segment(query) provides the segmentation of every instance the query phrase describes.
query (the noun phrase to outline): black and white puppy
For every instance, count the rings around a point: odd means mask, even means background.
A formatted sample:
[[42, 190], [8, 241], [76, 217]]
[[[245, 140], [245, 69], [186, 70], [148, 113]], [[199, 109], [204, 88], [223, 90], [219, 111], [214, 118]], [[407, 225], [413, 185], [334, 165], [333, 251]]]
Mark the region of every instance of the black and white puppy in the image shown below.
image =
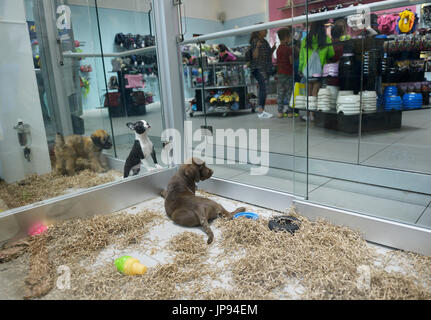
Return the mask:
[[133, 172], [133, 176], [139, 174], [141, 162], [147, 170], [150, 171], [154, 170], [155, 168], [150, 167], [146, 159], [151, 156], [155, 165], [158, 170], [162, 168], [157, 162], [155, 150], [153, 144], [147, 135], [148, 132], [151, 127], [148, 122], [144, 120], [139, 121], [135, 123], [128, 122], [127, 125], [131, 130], [135, 131], [135, 139], [133, 147], [125, 163], [124, 172], [124, 178], [128, 177], [131, 171]]

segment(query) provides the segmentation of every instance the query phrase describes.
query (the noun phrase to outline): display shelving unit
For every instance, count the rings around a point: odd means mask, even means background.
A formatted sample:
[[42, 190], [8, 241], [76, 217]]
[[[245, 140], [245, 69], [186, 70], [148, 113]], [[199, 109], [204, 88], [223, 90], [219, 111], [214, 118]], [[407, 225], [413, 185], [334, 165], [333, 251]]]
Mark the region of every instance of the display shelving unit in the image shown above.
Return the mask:
[[[205, 63], [202, 67], [202, 72], [199, 72], [200, 66], [187, 66], [187, 77], [186, 79], [188, 87], [195, 90], [196, 110], [191, 110], [188, 115], [193, 116], [194, 112], [216, 113], [220, 113], [225, 116], [232, 112], [249, 109], [247, 102], [248, 82], [245, 70], [245, 62], [239, 61], [240, 62], [236, 62], [215, 63], [211, 64]], [[238, 109], [233, 109], [228, 105], [210, 105], [206, 100], [208, 91], [226, 90], [226, 88], [236, 92], [239, 96]], [[216, 73], [222, 73], [224, 77], [218, 77]], [[196, 76], [200, 76], [201, 80], [199, 83]], [[193, 71], [193, 70], [198, 70], [195, 76]], [[254, 112], [254, 108], [250, 108], [252, 112]]]

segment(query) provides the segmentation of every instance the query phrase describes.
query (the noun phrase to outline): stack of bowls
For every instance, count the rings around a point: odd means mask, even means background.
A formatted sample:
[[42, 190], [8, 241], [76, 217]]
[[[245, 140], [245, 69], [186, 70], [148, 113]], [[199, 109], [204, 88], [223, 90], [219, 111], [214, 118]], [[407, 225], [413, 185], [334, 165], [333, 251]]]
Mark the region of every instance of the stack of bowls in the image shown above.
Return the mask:
[[325, 87], [329, 90], [331, 96], [330, 101], [331, 109], [336, 109], [336, 103], [339, 91], [339, 87], [337, 86], [329, 86]]
[[401, 97], [393, 95], [394, 96], [387, 96], [385, 99], [384, 109], [387, 110], [401, 110], [403, 105]]
[[[308, 97], [299, 95], [295, 97], [295, 108], [298, 109], [305, 110], [307, 107], [307, 98]], [[317, 98], [318, 97], [310, 96], [308, 98], [308, 109], [312, 111], [317, 110]]]
[[395, 86], [389, 86], [385, 88], [384, 93], [383, 99], [384, 109], [387, 110], [401, 110], [402, 108], [402, 100], [400, 96], [398, 94], [398, 88]]
[[363, 91], [362, 94], [362, 110], [365, 112], [376, 112], [377, 106], [377, 96], [376, 91]]
[[313, 111], [316, 110], [317, 110], [317, 97], [313, 96], [309, 96], [308, 99], [308, 109]]
[[398, 88], [395, 86], [389, 86], [385, 88], [384, 93], [384, 103], [386, 102], [386, 98], [390, 96], [398, 96]]
[[306, 97], [302, 95], [297, 95], [294, 99], [294, 104], [296, 109], [300, 109], [302, 110], [306, 109]]
[[404, 109], [408, 109], [406, 110], [413, 109], [418, 109], [422, 107], [422, 102], [423, 104], [422, 98], [422, 94], [414, 93], [405, 93], [403, 97], [403, 101]]
[[342, 113], [346, 115], [350, 115], [359, 114], [360, 112], [360, 98], [358, 95], [350, 94], [340, 94], [344, 91], [340, 91], [338, 96], [336, 110], [337, 108], [337, 113]]
[[331, 94], [329, 89], [327, 88], [321, 88], [318, 93], [317, 102], [317, 110], [322, 111], [330, 111], [332, 107], [331, 98]]

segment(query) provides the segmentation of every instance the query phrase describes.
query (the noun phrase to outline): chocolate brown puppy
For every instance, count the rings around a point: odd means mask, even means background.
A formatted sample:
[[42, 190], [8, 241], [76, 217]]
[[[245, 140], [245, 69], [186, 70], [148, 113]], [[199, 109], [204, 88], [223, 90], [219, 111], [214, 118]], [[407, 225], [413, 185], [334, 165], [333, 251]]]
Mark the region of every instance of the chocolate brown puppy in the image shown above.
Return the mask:
[[56, 141], [54, 149], [56, 160], [55, 170], [56, 174], [60, 174], [75, 175], [77, 168], [77, 159], [80, 158], [87, 160], [89, 168], [97, 172], [103, 172], [108, 170], [108, 166], [106, 160], [102, 154], [102, 149], [109, 149], [113, 146], [109, 134], [104, 130], [98, 129], [90, 137], [75, 135], [64, 137], [61, 134], [57, 133], [56, 137]]
[[163, 190], [161, 194], [165, 201], [165, 209], [168, 216], [177, 224], [188, 227], [202, 226], [208, 237], [207, 243], [209, 244], [214, 240], [214, 235], [209, 225], [208, 221], [216, 218], [220, 216], [231, 218], [238, 212], [243, 212], [247, 209], [240, 207], [233, 212], [229, 212], [216, 202], [212, 200], [195, 195], [196, 187], [196, 183], [208, 179], [212, 176], [213, 172], [210, 168], [206, 167], [205, 162], [197, 158], [193, 158], [181, 166], [175, 175], [171, 179], [168, 185], [167, 190]]

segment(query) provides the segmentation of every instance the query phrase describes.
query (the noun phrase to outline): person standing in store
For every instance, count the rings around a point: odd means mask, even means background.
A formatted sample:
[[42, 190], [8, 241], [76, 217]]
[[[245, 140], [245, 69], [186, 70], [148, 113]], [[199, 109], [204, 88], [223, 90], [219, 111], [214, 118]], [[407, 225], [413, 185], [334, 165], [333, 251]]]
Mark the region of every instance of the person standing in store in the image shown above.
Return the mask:
[[[280, 44], [277, 50], [277, 75], [278, 79], [277, 84], [278, 106], [278, 118], [286, 117], [290, 118], [299, 114], [294, 113], [294, 110], [290, 106], [290, 101], [293, 89], [294, 84], [293, 77], [293, 55], [291, 39], [292, 31], [291, 27], [279, 29], [277, 33], [280, 41]], [[284, 107], [286, 101], [287, 103], [288, 107], [288, 111], [287, 115], [284, 111]]]
[[[332, 58], [335, 54], [331, 39], [326, 33], [325, 21], [312, 22], [310, 30], [307, 35], [302, 41], [301, 45], [300, 54], [299, 72], [301, 72], [303, 77], [308, 84], [308, 96], [314, 97], [317, 101], [317, 97], [321, 84], [323, 66], [327, 63], [328, 59]], [[313, 120], [313, 113], [311, 113], [311, 120]]]
[[[300, 52], [300, 59], [299, 70], [309, 83], [309, 95], [317, 97], [318, 92], [321, 84], [321, 77], [323, 66], [327, 63], [328, 59], [332, 58], [335, 54], [331, 38], [327, 36], [324, 21], [319, 21], [312, 23], [310, 30], [305, 39], [302, 40]], [[307, 58], [307, 49], [308, 51], [308, 61]]]
[[237, 59], [237, 57], [232, 53], [229, 50], [224, 44], [220, 44], [218, 45], [219, 55], [219, 62], [227, 62], [236, 61]]
[[272, 60], [272, 55], [276, 47], [275, 45], [271, 48], [269, 44], [265, 38], [267, 34], [267, 30], [262, 30], [260, 31], [256, 31], [251, 34], [250, 41], [251, 49], [250, 47], [251, 54], [250, 67], [251, 73], [257, 81], [259, 89], [258, 96], [259, 105], [258, 108], [258, 118], [264, 119], [273, 117], [272, 114], [265, 111], [265, 106], [267, 94], [266, 89], [266, 82], [273, 69]]

